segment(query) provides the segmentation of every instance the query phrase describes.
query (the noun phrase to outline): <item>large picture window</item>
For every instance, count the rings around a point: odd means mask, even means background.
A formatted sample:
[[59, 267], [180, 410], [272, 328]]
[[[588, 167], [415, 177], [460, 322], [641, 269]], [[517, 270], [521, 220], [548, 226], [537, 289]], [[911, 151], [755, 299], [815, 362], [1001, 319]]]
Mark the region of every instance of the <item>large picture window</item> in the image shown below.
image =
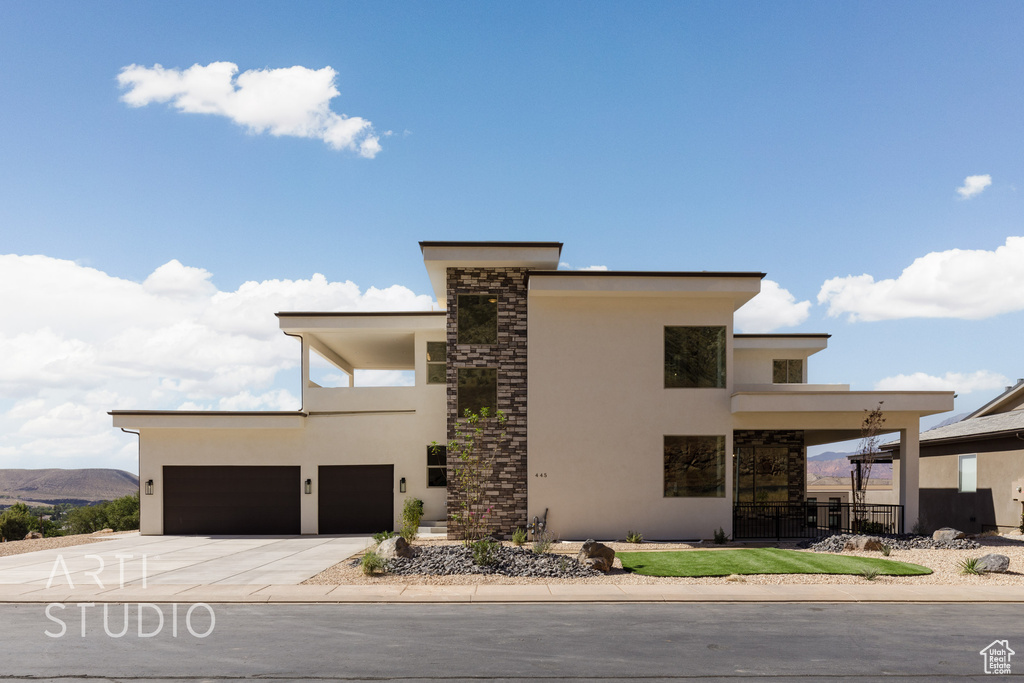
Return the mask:
[[427, 445], [427, 487], [447, 487], [447, 450], [445, 446], [441, 445]]
[[664, 367], [666, 388], [724, 388], [726, 384], [726, 330], [725, 326], [693, 327], [673, 327], [665, 327], [665, 352]]
[[789, 448], [774, 446], [737, 447], [734, 471], [735, 502], [787, 502], [789, 498]]
[[467, 411], [480, 415], [482, 408], [488, 408], [490, 415], [494, 415], [497, 408], [497, 368], [457, 368], [458, 384], [457, 409], [459, 417], [463, 417]]
[[427, 366], [427, 384], [446, 384], [446, 342], [426, 342]]
[[665, 435], [664, 440], [664, 497], [725, 497], [725, 436], [671, 436]]
[[497, 345], [498, 295], [477, 295], [459, 294], [457, 298], [457, 344]]

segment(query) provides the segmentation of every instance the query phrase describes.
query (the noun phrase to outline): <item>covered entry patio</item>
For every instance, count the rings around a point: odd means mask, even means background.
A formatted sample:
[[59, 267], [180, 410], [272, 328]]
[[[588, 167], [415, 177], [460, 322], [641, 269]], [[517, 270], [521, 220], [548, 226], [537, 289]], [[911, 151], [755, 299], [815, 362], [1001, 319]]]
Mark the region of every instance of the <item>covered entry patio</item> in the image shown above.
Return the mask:
[[[738, 391], [730, 397], [735, 428], [733, 438], [733, 538], [801, 538], [840, 532], [900, 533], [916, 524], [919, 515], [918, 474], [920, 417], [953, 409], [953, 392], [859, 392], [828, 390], [809, 384], [804, 391], [793, 391], [793, 384], [784, 391]], [[884, 432], [898, 432], [903, 456], [898, 483], [898, 505], [857, 506], [839, 503], [808, 503], [806, 499], [806, 447], [859, 439], [866, 414], [880, 405], [884, 414]]]

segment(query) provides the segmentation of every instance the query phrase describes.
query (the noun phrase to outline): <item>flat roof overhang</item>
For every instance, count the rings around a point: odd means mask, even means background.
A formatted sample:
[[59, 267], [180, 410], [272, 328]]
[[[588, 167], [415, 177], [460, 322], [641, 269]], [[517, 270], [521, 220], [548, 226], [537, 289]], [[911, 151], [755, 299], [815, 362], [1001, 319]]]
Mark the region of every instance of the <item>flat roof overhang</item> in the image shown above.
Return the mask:
[[733, 350], [761, 349], [810, 351], [809, 355], [825, 349], [828, 344], [829, 334], [733, 334]]
[[629, 296], [707, 298], [731, 299], [735, 310], [760, 293], [760, 280], [765, 277], [765, 273], [749, 272], [665, 272], [625, 271], [577, 271], [540, 270], [528, 272], [527, 281], [530, 296]]
[[424, 330], [444, 330], [446, 322], [446, 311], [425, 311], [421, 312], [376, 312], [368, 313], [346, 312], [323, 313], [305, 312], [277, 312], [281, 331], [303, 337], [317, 353], [347, 373], [357, 369], [410, 370], [415, 368], [415, 333]]
[[114, 428], [135, 429], [302, 429], [307, 414], [300, 411], [209, 411], [115, 410], [108, 413], [113, 419]]
[[421, 241], [420, 246], [426, 267], [436, 298], [441, 306], [447, 306], [447, 267], [518, 267], [530, 269], [557, 269], [562, 248], [562, 242], [470, 241]]

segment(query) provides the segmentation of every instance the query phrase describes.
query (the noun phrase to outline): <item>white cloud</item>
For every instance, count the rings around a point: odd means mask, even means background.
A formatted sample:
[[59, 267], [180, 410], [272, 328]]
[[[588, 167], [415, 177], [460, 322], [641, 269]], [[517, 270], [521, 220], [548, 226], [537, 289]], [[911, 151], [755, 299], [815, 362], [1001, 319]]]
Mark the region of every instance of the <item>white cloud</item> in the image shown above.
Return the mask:
[[110, 466], [135, 469], [136, 445], [111, 427], [107, 410], [118, 409], [298, 410], [300, 400], [290, 391], [274, 386], [280, 372], [298, 367], [297, 342], [281, 334], [274, 312], [285, 310], [430, 310], [434, 300], [399, 286], [362, 290], [352, 282], [331, 282], [318, 273], [308, 279], [247, 282], [233, 291], [217, 291], [208, 271], [170, 260], [139, 284], [67, 261], [41, 256], [0, 255], [0, 300], [6, 302], [0, 328], [0, 466]]
[[766, 333], [777, 329], [799, 325], [808, 318], [811, 301], [797, 302], [795, 296], [772, 280], [762, 280], [760, 293], [738, 310], [734, 317], [734, 324], [738, 331], [748, 333]]
[[975, 175], [965, 177], [963, 185], [956, 190], [962, 199], [969, 199], [983, 192], [992, 182], [991, 174]]
[[371, 159], [381, 151], [379, 136], [375, 135], [371, 121], [359, 117], [351, 117], [331, 111], [329, 102], [340, 94], [335, 85], [336, 71], [329, 66], [316, 70], [300, 66], [284, 68], [251, 70], [238, 74], [238, 66], [230, 62], [214, 62], [204, 66], [196, 64], [186, 69], [166, 69], [159, 64], [149, 67], [133, 64], [123, 68], [117, 77], [119, 85], [126, 90], [121, 99], [131, 107], [141, 107], [156, 102], [169, 102], [181, 112], [221, 115], [255, 134], [266, 133], [276, 136], [290, 136], [320, 139], [336, 150], [346, 149]]
[[608, 267], [604, 265], [593, 265], [580, 268], [577, 270], [584, 271], [607, 271]]
[[568, 270], [591, 271], [609, 271], [608, 267], [604, 265], [592, 265], [575, 269], [574, 270], [568, 262], [560, 261], [558, 265], [558, 269]]
[[964, 394], [979, 391], [1001, 390], [1010, 383], [1006, 377], [1000, 374], [985, 370], [981, 370], [971, 373], [946, 372], [944, 376], [935, 376], [920, 372], [907, 375], [902, 374], [882, 379], [875, 383], [875, 390], [884, 391], [949, 390]]
[[977, 320], [1024, 309], [1024, 237], [1008, 237], [1005, 244], [992, 251], [955, 249], [941, 252], [933, 252], [917, 259], [896, 278], [877, 281], [869, 274], [832, 278], [824, 283], [818, 295], [818, 303], [828, 303], [828, 315], [834, 317], [847, 313], [850, 321], [873, 321], [916, 317], [931, 318], [954, 318]]

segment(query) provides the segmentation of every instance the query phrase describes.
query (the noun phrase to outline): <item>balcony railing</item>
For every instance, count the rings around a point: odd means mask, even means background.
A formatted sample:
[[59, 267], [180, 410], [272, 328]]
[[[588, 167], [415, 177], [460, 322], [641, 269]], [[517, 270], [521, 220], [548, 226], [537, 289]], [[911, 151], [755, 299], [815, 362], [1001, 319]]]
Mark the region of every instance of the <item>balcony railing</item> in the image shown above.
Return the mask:
[[818, 502], [780, 503], [734, 503], [733, 539], [798, 539], [815, 538], [838, 533], [879, 534], [903, 534], [903, 505], [860, 504], [834, 502]]

